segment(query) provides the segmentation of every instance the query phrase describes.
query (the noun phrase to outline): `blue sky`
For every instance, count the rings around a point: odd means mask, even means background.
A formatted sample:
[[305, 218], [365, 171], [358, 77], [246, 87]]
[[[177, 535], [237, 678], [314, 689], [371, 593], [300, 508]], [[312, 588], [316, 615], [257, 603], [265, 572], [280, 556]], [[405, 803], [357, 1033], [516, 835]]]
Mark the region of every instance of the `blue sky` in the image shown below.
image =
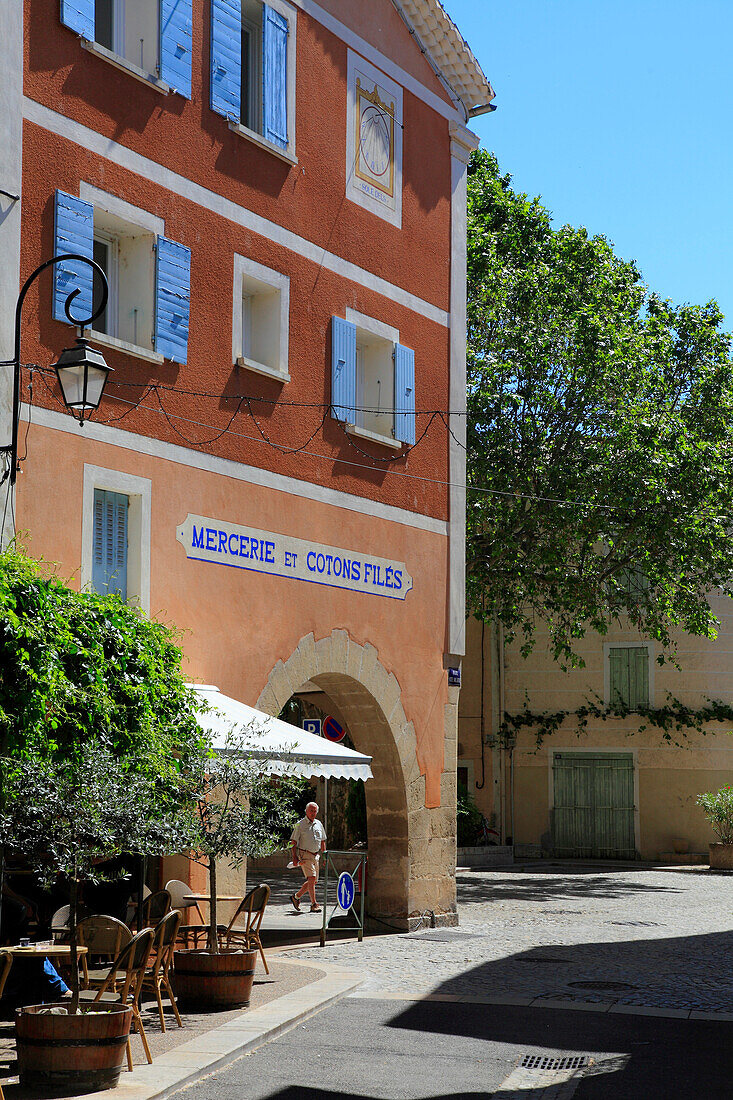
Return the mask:
[[496, 152], [502, 171], [512, 173], [514, 189], [541, 196], [557, 224], [583, 225], [613, 241], [620, 256], [635, 260], [647, 284], [676, 303], [717, 300], [726, 316], [726, 327], [733, 330], [733, 85], [731, 55], [733, 44], [733, 0], [613, 0], [510, 0], [502, 4], [481, 0], [442, 0], [473, 50], [496, 91], [496, 112], [471, 121], [484, 146]]

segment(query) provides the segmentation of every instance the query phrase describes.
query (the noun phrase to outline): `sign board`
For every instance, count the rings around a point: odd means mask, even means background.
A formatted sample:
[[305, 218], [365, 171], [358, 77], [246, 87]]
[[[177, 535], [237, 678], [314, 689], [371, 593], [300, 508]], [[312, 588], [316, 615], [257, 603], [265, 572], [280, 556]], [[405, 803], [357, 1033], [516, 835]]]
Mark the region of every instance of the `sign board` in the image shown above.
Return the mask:
[[413, 585], [412, 577], [406, 571], [405, 563], [276, 533], [246, 527], [220, 520], [189, 514], [177, 529], [176, 538], [183, 546], [189, 559], [211, 563], [348, 590], [403, 601]]
[[347, 912], [352, 907], [356, 892], [353, 878], [349, 872], [342, 872], [339, 876], [337, 886], [337, 898], [338, 906], [343, 910]]
[[448, 682], [449, 686], [461, 686], [461, 667], [448, 667]]
[[312, 734], [319, 736], [322, 734], [322, 723], [321, 719], [303, 719], [302, 724], [303, 730]]
[[341, 742], [345, 736], [345, 730], [332, 716], [328, 716], [324, 721], [323, 728], [323, 734], [325, 738], [332, 742]]

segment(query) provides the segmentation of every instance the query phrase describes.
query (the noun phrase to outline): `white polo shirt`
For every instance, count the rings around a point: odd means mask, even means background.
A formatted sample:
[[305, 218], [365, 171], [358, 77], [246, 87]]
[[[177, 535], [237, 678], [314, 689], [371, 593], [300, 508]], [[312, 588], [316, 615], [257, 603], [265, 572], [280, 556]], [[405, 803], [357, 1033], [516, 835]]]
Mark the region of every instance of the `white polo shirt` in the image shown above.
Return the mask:
[[307, 817], [303, 817], [295, 826], [291, 838], [291, 842], [295, 842], [299, 849], [315, 854], [321, 851], [321, 843], [327, 839], [323, 824], [316, 818], [311, 822]]

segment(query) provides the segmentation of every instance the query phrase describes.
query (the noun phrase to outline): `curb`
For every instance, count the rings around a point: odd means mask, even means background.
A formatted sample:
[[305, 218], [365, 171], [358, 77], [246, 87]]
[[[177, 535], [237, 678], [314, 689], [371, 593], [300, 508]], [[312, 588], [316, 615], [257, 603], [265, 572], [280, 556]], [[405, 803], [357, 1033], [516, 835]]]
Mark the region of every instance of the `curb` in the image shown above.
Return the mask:
[[[123, 1069], [118, 1087], [114, 1090], [115, 1100], [162, 1100], [229, 1064], [296, 1026], [354, 990], [364, 980], [362, 975], [325, 964], [288, 960], [290, 964], [327, 972], [325, 977], [268, 1003], [258, 1009], [247, 1010], [234, 1020], [213, 1029], [157, 1057], [152, 1065], [136, 1066], [131, 1075]], [[76, 1096], [73, 1100], [99, 1100], [100, 1092]]]

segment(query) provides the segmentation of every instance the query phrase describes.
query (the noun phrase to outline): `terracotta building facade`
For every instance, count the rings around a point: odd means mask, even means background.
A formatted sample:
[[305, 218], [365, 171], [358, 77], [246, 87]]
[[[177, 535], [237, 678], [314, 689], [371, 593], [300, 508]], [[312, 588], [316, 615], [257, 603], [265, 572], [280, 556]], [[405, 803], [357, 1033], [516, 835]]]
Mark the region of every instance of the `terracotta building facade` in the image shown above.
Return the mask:
[[[159, 0], [27, 0], [3, 7], [0, 30], [3, 160], [0, 199], [0, 351], [11, 356], [14, 305], [20, 284], [41, 261], [68, 251], [93, 258], [106, 273], [111, 298], [87, 335], [114, 370], [100, 410], [82, 430], [64, 408], [50, 365], [78, 334], [63, 314], [67, 295], [76, 288], [75, 318], [99, 298], [88, 266], [68, 260], [40, 279], [27, 299], [22, 346], [21, 467], [2, 538], [18, 532], [32, 555], [52, 561], [75, 585], [114, 590], [183, 629], [187, 676], [274, 715], [305, 685], [317, 686], [346, 720], [355, 747], [373, 756], [374, 779], [367, 784], [370, 907], [404, 926], [428, 908], [444, 923], [454, 920], [457, 689], [449, 687], [447, 670], [463, 653], [465, 318], [465, 171], [475, 141], [470, 115], [490, 109], [493, 92], [470, 50], [436, 0]], [[2, 378], [3, 425], [9, 436], [9, 382]]]

